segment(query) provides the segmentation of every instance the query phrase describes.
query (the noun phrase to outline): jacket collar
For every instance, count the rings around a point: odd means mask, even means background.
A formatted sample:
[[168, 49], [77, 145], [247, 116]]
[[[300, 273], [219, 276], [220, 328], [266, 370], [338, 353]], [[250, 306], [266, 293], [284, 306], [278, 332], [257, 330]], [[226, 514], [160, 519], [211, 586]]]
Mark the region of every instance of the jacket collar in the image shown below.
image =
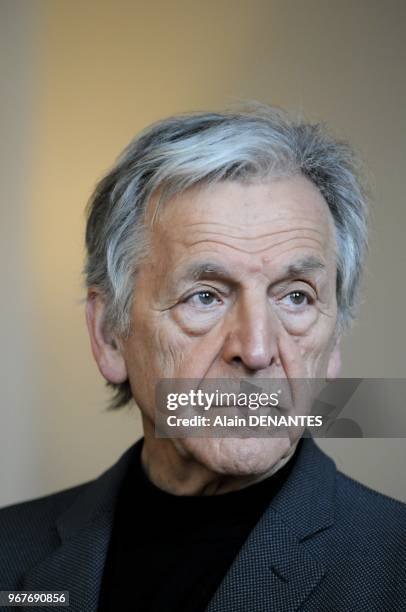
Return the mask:
[[[295, 465], [288, 479], [248, 538], [208, 607], [208, 612], [228, 612], [265, 610], [290, 611], [296, 609], [322, 579], [324, 572], [322, 565], [305, 550], [302, 542], [333, 524], [334, 514], [335, 464], [309, 439], [303, 439]], [[57, 519], [57, 529], [62, 542], [60, 547], [26, 575], [23, 585], [24, 590], [68, 590], [70, 594], [70, 611], [75, 612], [96, 612], [106, 556], [112, 529], [117, 495], [131, 460], [142, 439], [124, 454], [114, 466], [86, 486], [69, 509]], [[43, 608], [36, 607], [32, 612], [37, 612]]]
[[298, 609], [323, 578], [325, 569], [319, 558], [309, 553], [304, 543], [317, 533], [329, 528], [334, 522], [335, 480], [336, 471], [335, 464], [319, 449], [311, 438], [302, 439], [301, 447], [294, 467], [289, 477], [246, 541], [209, 605], [206, 612], [259, 612], [265, 610], [277, 612], [291, 612]]
[[[142, 441], [142, 439], [125, 452], [117, 463], [95, 480], [85, 485], [72, 505], [57, 519], [56, 526], [62, 545], [40, 564], [32, 569], [25, 577], [22, 588], [28, 590], [70, 591], [69, 609], [73, 612], [96, 612], [106, 556], [112, 529], [117, 496], [133, 455]], [[34, 612], [47, 612], [48, 608], [36, 607], [25, 609]]]

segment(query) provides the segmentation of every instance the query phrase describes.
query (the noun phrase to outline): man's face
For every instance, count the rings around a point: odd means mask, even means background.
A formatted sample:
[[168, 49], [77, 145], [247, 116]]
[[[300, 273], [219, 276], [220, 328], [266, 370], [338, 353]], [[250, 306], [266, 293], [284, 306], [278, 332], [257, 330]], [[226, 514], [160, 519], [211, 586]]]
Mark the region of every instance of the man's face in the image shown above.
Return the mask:
[[[337, 315], [336, 292], [336, 247], [333, 221], [326, 202], [316, 187], [304, 177], [297, 177], [250, 184], [227, 181], [210, 187], [193, 188], [166, 203], [151, 231], [151, 252], [138, 274], [131, 320], [133, 332], [123, 345], [125, 363], [133, 394], [143, 414], [146, 437], [153, 434], [155, 387], [160, 378], [212, 379], [217, 378], [322, 378], [330, 374], [336, 362], [335, 333]], [[193, 458], [217, 473], [242, 475], [265, 473], [290, 451], [292, 443], [288, 438], [248, 439], [189, 438], [173, 440], [180, 455]]]

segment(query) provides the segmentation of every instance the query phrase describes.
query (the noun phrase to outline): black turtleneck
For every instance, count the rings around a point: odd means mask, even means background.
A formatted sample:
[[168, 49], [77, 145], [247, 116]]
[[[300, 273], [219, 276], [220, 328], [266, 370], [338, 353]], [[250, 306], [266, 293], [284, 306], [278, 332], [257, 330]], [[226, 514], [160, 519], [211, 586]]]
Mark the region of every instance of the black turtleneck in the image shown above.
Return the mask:
[[99, 612], [135, 611], [140, 612], [199, 612], [204, 611], [245, 540], [289, 475], [298, 453], [274, 475], [260, 482], [240, 490], [212, 496], [177, 496], [163, 491], [152, 484], [143, 471], [140, 456], [143, 443], [139, 443], [118, 497], [111, 540], [106, 561], [99, 604]]

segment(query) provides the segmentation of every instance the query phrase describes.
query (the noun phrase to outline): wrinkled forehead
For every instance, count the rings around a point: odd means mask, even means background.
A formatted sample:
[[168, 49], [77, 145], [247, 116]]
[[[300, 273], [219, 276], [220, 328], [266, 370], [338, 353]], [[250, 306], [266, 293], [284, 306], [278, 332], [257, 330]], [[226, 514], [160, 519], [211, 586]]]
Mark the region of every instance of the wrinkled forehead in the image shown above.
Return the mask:
[[[248, 253], [260, 253], [268, 248], [279, 247], [285, 243], [289, 245], [292, 240], [327, 251], [336, 251], [335, 227], [332, 215], [324, 198], [316, 186], [309, 180], [301, 175], [289, 178], [276, 179], [247, 184], [234, 181], [225, 181], [211, 185], [200, 185], [175, 196], [166, 202], [150, 228], [156, 243], [169, 245], [173, 241], [195, 250], [198, 246], [208, 242], [215, 249], [217, 243]], [[152, 203], [151, 212], [157, 204]]]

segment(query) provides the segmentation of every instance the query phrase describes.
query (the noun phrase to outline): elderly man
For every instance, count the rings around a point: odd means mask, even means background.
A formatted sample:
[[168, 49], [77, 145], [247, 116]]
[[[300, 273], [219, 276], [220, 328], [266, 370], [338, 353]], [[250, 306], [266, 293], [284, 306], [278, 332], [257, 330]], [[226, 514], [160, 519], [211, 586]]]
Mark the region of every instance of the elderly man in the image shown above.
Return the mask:
[[281, 380], [292, 386], [296, 380], [335, 379], [340, 369], [340, 336], [355, 314], [366, 241], [366, 202], [357, 178], [352, 150], [319, 126], [296, 121], [281, 111], [261, 106], [242, 111], [177, 116], [152, 125], [131, 142], [107, 176], [99, 183], [90, 202], [86, 236], [87, 320], [93, 354], [102, 374], [114, 390], [113, 407], [120, 407], [134, 399], [142, 414], [144, 436], [111, 469], [93, 482], [32, 502], [2, 510], [0, 586], [4, 589], [70, 591], [70, 610], [258, 612], [406, 610], [405, 551], [406, 510], [402, 504], [366, 488], [339, 473], [311, 439], [298, 436], [158, 436], [155, 430], [156, 390], [159, 380]]

